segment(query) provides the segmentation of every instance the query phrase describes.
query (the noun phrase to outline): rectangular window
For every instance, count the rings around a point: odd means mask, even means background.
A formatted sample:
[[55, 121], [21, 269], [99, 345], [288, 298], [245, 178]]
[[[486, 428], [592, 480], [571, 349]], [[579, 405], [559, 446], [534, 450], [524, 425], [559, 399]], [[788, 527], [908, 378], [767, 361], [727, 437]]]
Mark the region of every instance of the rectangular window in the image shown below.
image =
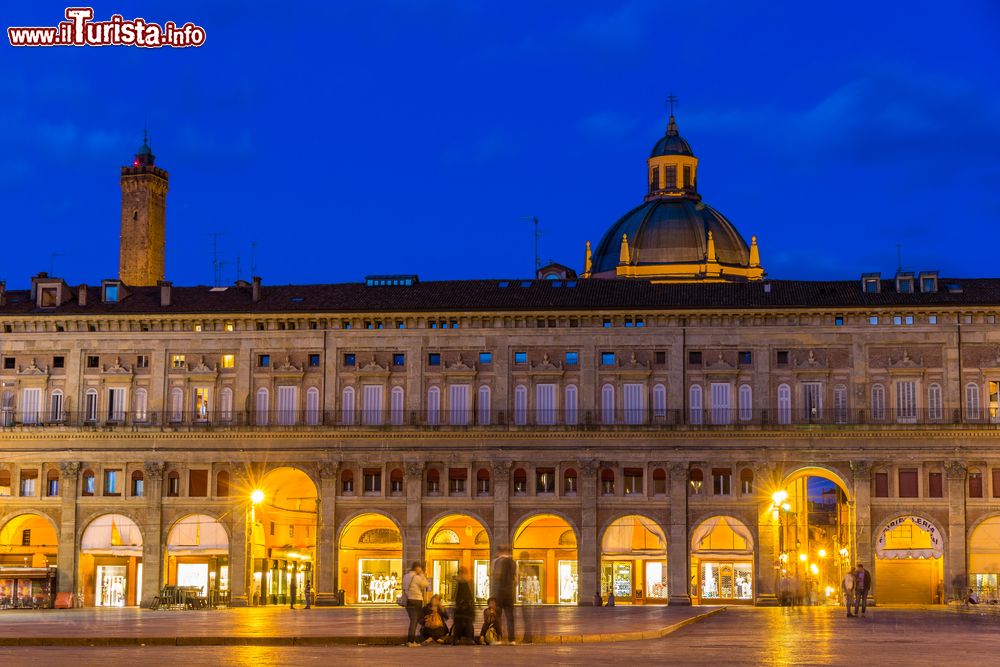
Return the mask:
[[235, 367], [235, 354], [222, 354], [221, 367], [224, 369], [231, 369]]
[[654, 352], [654, 363], [658, 365], [662, 365], [666, 364], [666, 352], [661, 350]]
[[343, 365], [346, 367], [352, 367], [356, 365], [356, 355], [353, 353], [345, 353], [343, 356]]
[[471, 416], [470, 407], [470, 386], [467, 384], [453, 384], [448, 386], [448, 412], [449, 424], [463, 426], [468, 425]]
[[26, 424], [38, 424], [41, 420], [41, 408], [42, 388], [35, 387], [22, 389], [22, 400], [20, 414], [21, 412], [21, 421]]
[[565, 364], [569, 366], [574, 366], [578, 365], [579, 361], [579, 353], [574, 351], [570, 352], [565, 352]]
[[541, 494], [549, 494], [554, 493], [555, 487], [555, 468], [536, 468], [536, 493]]
[[210, 389], [207, 387], [195, 387], [193, 391], [194, 397], [194, 419], [198, 421], [207, 421], [210, 416]]
[[189, 470], [189, 491], [188, 495], [191, 497], [207, 497], [208, 493], [208, 471], [203, 469], [201, 470]]
[[664, 168], [664, 189], [677, 189], [677, 169], [675, 165], [666, 165]]
[[185, 369], [185, 355], [176, 354], [171, 356], [171, 367], [174, 369]]
[[438, 353], [428, 353], [428, 366], [441, 366], [441, 355]]
[[552, 383], [540, 383], [536, 385], [535, 409], [536, 417], [536, 423], [540, 425], [554, 425], [556, 421], [556, 385]]
[[[86, 368], [98, 368], [100, 363], [99, 356], [94, 355], [90, 355], [86, 357]], [[13, 368], [13, 358], [9, 360], [12, 362], [12, 364], [9, 368]], [[5, 368], [6, 366], [7, 358], [5, 360]]]
[[602, 323], [602, 327], [605, 328], [612, 328], [613, 326], [613, 322], [611, 318], [603, 318]]
[[463, 468], [451, 468], [449, 471], [449, 495], [465, 495], [466, 491], [467, 469]]
[[53, 356], [53, 368], [64, 368], [65, 364], [65, 360], [64, 356]]
[[932, 498], [943, 498], [943, 486], [942, 473], [938, 472], [930, 472], [928, 476], [928, 496]]
[[392, 360], [393, 366], [400, 367], [405, 366], [405, 353], [394, 353], [392, 356]]
[[121, 481], [121, 470], [104, 470], [104, 483], [103, 496], [121, 496], [121, 491], [120, 485]]
[[125, 413], [125, 388], [108, 388], [107, 418], [109, 422], [120, 422], [124, 421]]
[[888, 472], [876, 472], [874, 476], [875, 486], [875, 497], [884, 498], [889, 497], [888, 484]]
[[893, 324], [896, 325], [901, 325], [902, 323], [902, 317], [900, 316], [893, 316]]
[[149, 359], [148, 355], [137, 355], [136, 360], [136, 368], [149, 368]]
[[717, 424], [729, 424], [731, 421], [731, 406], [730, 389], [731, 385], [727, 383], [711, 383], [710, 388], [712, 405], [711, 406], [712, 423]]
[[362, 411], [362, 424], [367, 425], [380, 425], [383, 423], [384, 405], [384, 385], [371, 385], [367, 384], [362, 386], [362, 396], [363, 400]]
[[650, 179], [650, 188], [654, 190], [659, 188], [659, 168], [654, 166], [651, 170]]
[[721, 495], [726, 496], [731, 495], [732, 470], [729, 468], [712, 468], [713, 482], [713, 491], [714, 495]]
[[270, 354], [259, 354], [258, 357], [258, 367], [270, 367]]
[[643, 492], [643, 470], [640, 468], [625, 468], [623, 473], [624, 495], [641, 495]]
[[21, 537], [21, 546], [26, 547], [31, 546], [31, 529], [23, 529]]
[[382, 474], [381, 469], [375, 468], [363, 470], [363, 489], [365, 494], [381, 494], [381, 480]]
[[806, 382], [802, 384], [803, 392], [803, 401], [804, 419], [809, 420], [817, 420], [822, 418], [822, 383], [818, 382]]
[[645, 399], [646, 393], [645, 384], [625, 382], [622, 387], [624, 418], [625, 424], [641, 424], [646, 422], [646, 412]]
[[870, 325], [878, 325], [879, 323], [879, 317], [876, 315], [871, 315], [873, 316], [869, 316], [869, 321]]
[[928, 317], [928, 323], [933, 325], [937, 324], [938, 319], [936, 315], [931, 315], [929, 316]]
[[917, 413], [916, 400], [916, 382], [912, 381], [901, 381], [896, 383], [896, 398], [897, 420], [901, 422], [915, 422]]
[[969, 498], [983, 498], [983, 485], [982, 474], [978, 471], [973, 473], [969, 473]]
[[482, 365], [488, 365], [492, 364], [492, 360], [493, 356], [491, 352], [479, 352], [479, 363]]
[[738, 355], [739, 365], [742, 366], [752, 366], [752, 351], [739, 351]]
[[25, 497], [34, 497], [36, 493], [36, 488], [38, 476], [38, 470], [22, 470], [20, 474], [21, 490], [20, 496]]
[[615, 362], [615, 353], [611, 352], [601, 352], [601, 364], [604, 366], [614, 366]]
[[692, 181], [692, 168], [688, 165], [684, 165], [683, 170], [684, 188], [691, 188], [693, 184]]
[[514, 364], [527, 364], [527, 353], [523, 351], [515, 351], [514, 356]]
[[835, 326], [843, 326], [844, 324], [844, 317], [842, 316], [836, 316], [835, 319]]
[[777, 350], [776, 353], [776, 363], [779, 365], [787, 365], [789, 362], [789, 350]]
[[58, 288], [42, 288], [41, 291], [40, 307], [45, 308], [58, 306]]
[[308, 362], [310, 367], [319, 367], [321, 358], [319, 354], [310, 354], [308, 357]]
[[902, 498], [914, 498], [918, 497], [918, 470], [914, 468], [908, 468], [906, 469], [899, 469], [898, 474], [899, 487], [898, 488], [898, 496]]
[[702, 365], [702, 351], [689, 351], [689, 365]]
[[992, 496], [995, 498], [1000, 498], [1000, 469], [992, 469]]

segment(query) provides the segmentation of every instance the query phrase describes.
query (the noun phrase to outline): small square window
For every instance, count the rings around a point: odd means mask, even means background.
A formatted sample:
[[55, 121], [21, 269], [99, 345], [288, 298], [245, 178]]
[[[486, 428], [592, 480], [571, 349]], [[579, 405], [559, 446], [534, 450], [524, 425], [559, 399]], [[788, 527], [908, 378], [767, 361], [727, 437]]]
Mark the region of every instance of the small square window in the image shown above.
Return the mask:
[[97, 326], [94, 324], [88, 324], [88, 332], [97, 332]]
[[938, 323], [938, 319], [936, 315], [929, 315], [928, 318], [928, 323], [933, 325]]
[[91, 355], [86, 357], [86, 368], [98, 368], [100, 363], [99, 356]]
[[64, 368], [65, 364], [65, 360], [63, 356], [53, 356], [53, 368]]
[[11, 370], [15, 369], [16, 359], [13, 357], [3, 357], [3, 368], [6, 370]]
[[258, 367], [270, 367], [270, 354], [259, 354], [258, 357]]
[[[194, 327], [194, 331], [197, 332], [202, 332], [203, 330], [203, 325], [201, 324], [195, 324]], [[279, 323], [279, 328], [284, 328], [283, 323]]]
[[877, 315], [873, 315], [869, 317], [869, 321], [870, 325], [878, 325], [879, 323], [879, 318]]
[[396, 328], [399, 329], [405, 329], [406, 325], [404, 321], [400, 320], [399, 319], [396, 323]]
[[185, 355], [172, 355], [171, 362], [171, 367], [174, 369], [184, 369], [186, 360]]
[[565, 364], [568, 365], [574, 366], [578, 365], [579, 359], [579, 353], [574, 351], [570, 351], [565, 353]]
[[488, 352], [480, 352], [479, 355], [479, 363], [483, 365], [488, 365], [492, 363], [492, 353]]
[[864, 283], [866, 293], [878, 293], [880, 285], [879, 284], [879, 280], [875, 279], [866, 279]]
[[662, 351], [654, 351], [654, 362], [658, 365], [662, 365], [666, 364], [666, 352], [661, 350]]
[[440, 353], [428, 353], [428, 366], [441, 366], [441, 357]]
[[971, 315], [962, 315], [962, 320], [964, 324], [972, 324], [973, 319]]
[[842, 316], [836, 316], [835, 319], [835, 326], [843, 326], [844, 324], [844, 317]]
[[689, 365], [702, 365], [702, 351], [689, 351]]
[[739, 365], [744, 366], [748, 366], [752, 365], [752, 351], [739, 351]]
[[351, 328], [351, 322], [347, 320], [343, 320], [341, 323], [341, 328], [345, 330], [350, 330]]
[[12, 325], [8, 324], [4, 324], [4, 333], [12, 333]]
[[224, 327], [226, 332], [232, 332], [235, 330], [234, 323], [232, 322], [227, 322]]
[[609, 318], [603, 318], [602, 324], [603, 328], [612, 328], [613, 324], [613, 321]]
[[601, 352], [601, 364], [604, 366], [611, 366], [615, 365], [615, 352]]
[[117, 285], [107, 285], [105, 288], [105, 302], [110, 303], [114, 303], [118, 301], [118, 295], [119, 291]]
[[136, 360], [136, 368], [149, 368], [149, 359], [148, 355], [137, 355]]
[[221, 367], [224, 369], [231, 369], [235, 367], [235, 354], [223, 354], [221, 360]]
[[644, 318], [640, 317], [636, 317], [634, 320], [634, 326], [637, 327], [644, 327], [645, 325]]
[[345, 353], [343, 356], [343, 365], [346, 367], [352, 367], [356, 365], [356, 355], [353, 353]]
[[901, 325], [903, 321], [901, 316], [893, 316], [893, 324], [896, 325]]
[[911, 325], [915, 322], [912, 315], [908, 315], [904, 317], [904, 323], [907, 325]]
[[627, 328], [631, 328], [635, 326], [634, 320], [626, 318], [625, 323], [625, 327]]
[[266, 330], [266, 324], [263, 322], [257, 322], [256, 325], [256, 330], [258, 331], [262, 331]]
[[394, 353], [392, 356], [392, 360], [393, 366], [405, 366], [405, 353]]
[[986, 315], [986, 323], [989, 324], [994, 324], [996, 323], [996, 319], [995, 315]]
[[309, 354], [309, 367], [320, 367], [320, 354]]
[[776, 363], [779, 365], [787, 365], [789, 362], [789, 350], [778, 350], [776, 353]]
[[523, 364], [527, 363], [527, 353], [523, 351], [516, 351], [514, 355], [514, 360], [515, 364]]

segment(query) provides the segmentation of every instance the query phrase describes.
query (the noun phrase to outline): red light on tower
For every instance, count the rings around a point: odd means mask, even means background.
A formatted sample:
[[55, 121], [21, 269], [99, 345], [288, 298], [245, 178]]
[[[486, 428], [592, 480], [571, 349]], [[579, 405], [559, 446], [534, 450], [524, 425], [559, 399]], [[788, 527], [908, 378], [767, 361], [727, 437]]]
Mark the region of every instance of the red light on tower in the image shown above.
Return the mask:
[[137, 159], [135, 159], [133, 163], [133, 166], [139, 166], [139, 160]]

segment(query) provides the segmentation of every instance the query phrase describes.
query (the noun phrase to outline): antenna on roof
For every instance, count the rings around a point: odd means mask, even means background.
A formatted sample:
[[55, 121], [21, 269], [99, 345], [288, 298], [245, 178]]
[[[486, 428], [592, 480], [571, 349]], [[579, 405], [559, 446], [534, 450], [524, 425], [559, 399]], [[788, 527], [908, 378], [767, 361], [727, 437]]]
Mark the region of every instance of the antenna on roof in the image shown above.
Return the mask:
[[213, 286], [217, 287], [221, 286], [221, 282], [222, 264], [219, 260], [218, 245], [218, 237], [224, 234], [223, 232], [212, 232], [213, 243]]
[[256, 255], [256, 241], [251, 242], [251, 276], [257, 276]]
[[534, 244], [534, 272], [537, 276], [537, 271], [542, 267], [539, 251], [539, 239], [540, 235], [539, 226], [539, 221], [537, 216], [522, 216], [521, 220], [528, 220], [532, 222], [534, 226], [533, 238]]
[[897, 242], [897, 273], [902, 271], [901, 252], [901, 244]]
[[238, 253], [236, 263], [236, 280], [237, 282], [241, 280], [241, 255]]

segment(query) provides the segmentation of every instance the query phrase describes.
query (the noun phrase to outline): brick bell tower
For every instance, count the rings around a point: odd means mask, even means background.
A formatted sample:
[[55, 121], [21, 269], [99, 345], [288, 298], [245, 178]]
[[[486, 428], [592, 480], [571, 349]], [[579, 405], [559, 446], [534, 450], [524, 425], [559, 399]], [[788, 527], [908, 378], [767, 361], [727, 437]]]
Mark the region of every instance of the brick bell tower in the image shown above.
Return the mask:
[[129, 286], [154, 286], [165, 278], [165, 214], [168, 185], [168, 172], [154, 165], [155, 157], [148, 143], [148, 136], [144, 130], [144, 140], [131, 165], [121, 167], [120, 182], [122, 193], [119, 279]]

